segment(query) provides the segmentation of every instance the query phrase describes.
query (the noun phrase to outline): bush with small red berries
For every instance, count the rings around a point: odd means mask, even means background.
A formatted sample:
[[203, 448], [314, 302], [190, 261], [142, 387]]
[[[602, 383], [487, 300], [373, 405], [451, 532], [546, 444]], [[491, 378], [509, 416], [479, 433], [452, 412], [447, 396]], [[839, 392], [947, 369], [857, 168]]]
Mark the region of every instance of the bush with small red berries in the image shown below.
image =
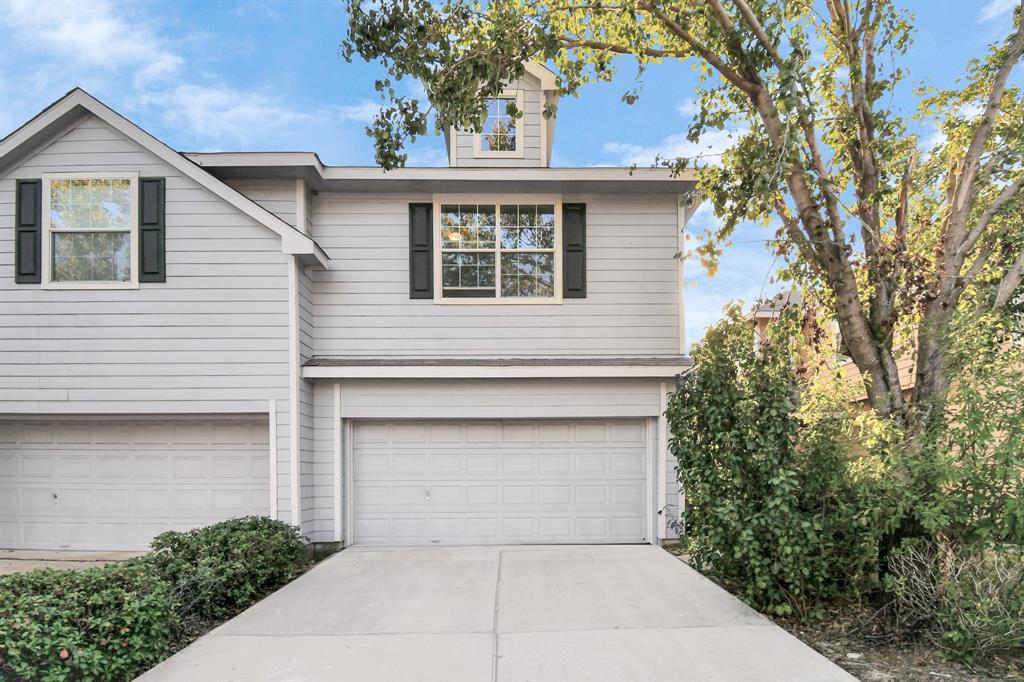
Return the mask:
[[0, 576], [0, 680], [129, 680], [161, 661], [171, 650], [178, 618], [170, 584], [160, 577], [149, 561], [137, 560], [78, 571], [43, 569], [25, 573]]
[[78, 571], [45, 569], [0, 577], [0, 682], [62, 682], [66, 680], [129, 681], [219, 623], [255, 603], [301, 573], [310, 557], [297, 528], [266, 517], [241, 517], [184, 533], [168, 532], [155, 538], [150, 553], [128, 562]]

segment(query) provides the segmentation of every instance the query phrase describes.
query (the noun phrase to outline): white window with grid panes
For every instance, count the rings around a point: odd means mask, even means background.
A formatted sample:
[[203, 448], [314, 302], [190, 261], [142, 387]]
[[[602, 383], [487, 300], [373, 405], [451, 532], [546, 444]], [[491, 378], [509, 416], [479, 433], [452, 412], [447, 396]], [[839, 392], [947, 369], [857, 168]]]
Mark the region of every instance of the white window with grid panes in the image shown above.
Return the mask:
[[50, 174], [43, 177], [43, 223], [42, 256], [45, 288], [134, 288], [138, 286], [138, 263], [135, 257], [138, 241], [138, 174], [91, 174]]
[[547, 198], [542, 200], [504, 202], [468, 200], [439, 201], [435, 205], [436, 242], [439, 246], [436, 257], [436, 299], [445, 302], [478, 303], [494, 302], [513, 303], [551, 303], [561, 301], [560, 240], [560, 202]]
[[[520, 128], [524, 111], [524, 93], [520, 90], [505, 92], [498, 96], [489, 100], [487, 104], [487, 112], [482, 133], [474, 135], [474, 156], [478, 158], [524, 158], [525, 147]], [[512, 107], [517, 112], [517, 116], [512, 115]]]

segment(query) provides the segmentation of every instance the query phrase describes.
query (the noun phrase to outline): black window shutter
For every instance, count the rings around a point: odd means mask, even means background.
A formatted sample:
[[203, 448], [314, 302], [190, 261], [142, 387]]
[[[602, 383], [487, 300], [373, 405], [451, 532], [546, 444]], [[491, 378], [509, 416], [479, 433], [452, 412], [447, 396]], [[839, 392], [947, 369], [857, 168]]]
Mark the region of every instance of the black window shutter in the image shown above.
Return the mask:
[[165, 231], [165, 178], [139, 178], [140, 207], [139, 230], [139, 282], [166, 282]]
[[15, 283], [41, 283], [41, 195], [42, 185], [41, 180], [16, 180], [15, 237]]
[[411, 299], [433, 299], [433, 263], [432, 236], [433, 232], [432, 209], [432, 204], [424, 203], [409, 204], [409, 295]]
[[586, 298], [586, 204], [563, 204], [562, 212], [563, 298]]

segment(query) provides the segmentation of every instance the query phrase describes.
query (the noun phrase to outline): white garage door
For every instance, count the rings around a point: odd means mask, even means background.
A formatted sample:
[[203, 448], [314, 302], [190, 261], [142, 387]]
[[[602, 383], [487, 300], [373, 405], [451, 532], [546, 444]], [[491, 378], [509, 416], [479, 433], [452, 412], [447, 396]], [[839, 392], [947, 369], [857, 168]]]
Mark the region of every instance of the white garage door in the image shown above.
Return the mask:
[[0, 422], [0, 547], [27, 549], [145, 549], [154, 535], [170, 529], [183, 530], [242, 515], [269, 513], [267, 420], [223, 419], [110, 420], [96, 419], [85, 420]]
[[395, 544], [636, 543], [647, 541], [645, 478], [647, 466], [647, 426], [643, 420], [509, 421], [433, 421], [357, 422], [353, 428], [354, 504], [354, 542], [361, 544]]

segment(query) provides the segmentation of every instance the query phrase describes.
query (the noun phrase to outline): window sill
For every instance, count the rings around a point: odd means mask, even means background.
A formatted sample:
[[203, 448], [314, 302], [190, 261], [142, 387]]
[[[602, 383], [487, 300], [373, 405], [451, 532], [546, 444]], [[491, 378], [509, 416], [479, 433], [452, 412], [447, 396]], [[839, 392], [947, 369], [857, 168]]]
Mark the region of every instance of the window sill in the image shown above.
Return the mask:
[[444, 298], [436, 297], [433, 303], [444, 305], [483, 305], [487, 306], [500, 305], [555, 305], [563, 303], [563, 298], [560, 296], [552, 298], [495, 298], [491, 299], [471, 298]]
[[50, 282], [41, 284], [41, 288], [45, 290], [125, 290], [140, 289], [139, 282]]

